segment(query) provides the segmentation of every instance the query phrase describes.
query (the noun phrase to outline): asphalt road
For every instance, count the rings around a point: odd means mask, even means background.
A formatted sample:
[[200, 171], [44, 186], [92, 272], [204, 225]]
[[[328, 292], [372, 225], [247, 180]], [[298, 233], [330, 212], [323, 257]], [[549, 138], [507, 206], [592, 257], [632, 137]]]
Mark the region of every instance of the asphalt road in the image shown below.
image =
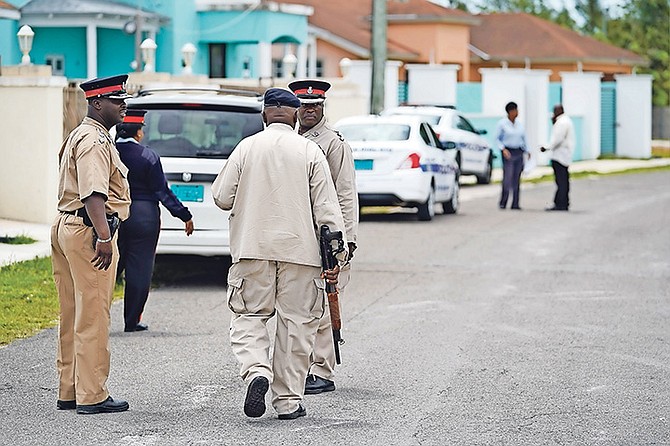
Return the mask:
[[[522, 211], [497, 210], [498, 186], [466, 187], [458, 216], [439, 215], [432, 222], [418, 222], [413, 214], [367, 215], [362, 218], [354, 275], [343, 306], [345, 344], [335, 392], [306, 397], [307, 417], [293, 421], [278, 421], [271, 408], [264, 417], [251, 421], [241, 413], [245, 389], [227, 341], [229, 316], [225, 301], [225, 261], [182, 258], [183, 277], [171, 273], [172, 283], [153, 291], [144, 317], [152, 329], [145, 333], [123, 334], [122, 305], [113, 306], [111, 393], [130, 402], [130, 412], [90, 416], [56, 410], [55, 330], [48, 330], [0, 350], [0, 444], [17, 445], [668, 445], [670, 439], [670, 171], [573, 180], [572, 209], [568, 214], [543, 212], [555, 189], [551, 183], [529, 186], [522, 191]], [[161, 267], [175, 264], [175, 258], [161, 258]]]

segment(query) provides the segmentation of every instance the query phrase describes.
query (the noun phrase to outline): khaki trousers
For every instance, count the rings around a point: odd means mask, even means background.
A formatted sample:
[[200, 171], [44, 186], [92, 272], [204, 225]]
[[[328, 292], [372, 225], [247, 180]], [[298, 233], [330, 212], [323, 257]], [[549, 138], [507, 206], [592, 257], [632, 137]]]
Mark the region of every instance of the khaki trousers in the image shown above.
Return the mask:
[[[328, 306], [328, 302], [326, 299], [326, 307], [323, 317], [320, 319], [313, 351], [310, 357], [310, 367], [309, 374], [315, 375], [325, 379], [333, 380], [334, 374], [334, 369], [336, 365], [336, 360], [332, 334], [330, 312]], [[338, 288], [341, 316], [342, 314], [342, 305], [345, 288], [350, 281], [351, 266], [348, 262], [342, 269], [338, 277]]]
[[[230, 331], [231, 348], [240, 365], [240, 375], [247, 384], [257, 376], [265, 376], [271, 383], [272, 403], [277, 413], [282, 414], [294, 412], [303, 398], [305, 381], [309, 366], [309, 355], [313, 345], [319, 321], [324, 311], [324, 281], [320, 278], [321, 268], [283, 262], [259, 260], [241, 260], [230, 267], [228, 278], [228, 305], [233, 314]], [[277, 312], [277, 325], [272, 362], [270, 358], [270, 338], [266, 323]]]
[[61, 213], [56, 218], [51, 229], [51, 243], [53, 274], [59, 297], [60, 315], [57, 366], [59, 377], [59, 400], [76, 400], [77, 404], [96, 404], [105, 400], [109, 395], [106, 385], [110, 366], [109, 333], [110, 323], [110, 311], [118, 257], [116, 238], [112, 241], [114, 248], [112, 263], [107, 271], [97, 270], [90, 261], [95, 255], [92, 245], [93, 229], [84, 225], [81, 217]]

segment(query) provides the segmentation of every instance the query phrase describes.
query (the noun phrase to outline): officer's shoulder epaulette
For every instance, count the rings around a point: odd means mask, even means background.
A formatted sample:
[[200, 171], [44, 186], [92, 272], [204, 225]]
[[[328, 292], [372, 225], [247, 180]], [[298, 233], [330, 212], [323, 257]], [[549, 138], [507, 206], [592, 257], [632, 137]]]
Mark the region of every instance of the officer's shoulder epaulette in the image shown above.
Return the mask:
[[343, 142], [345, 141], [343, 137], [340, 132], [334, 129], [331, 130], [337, 135], [339, 139]]

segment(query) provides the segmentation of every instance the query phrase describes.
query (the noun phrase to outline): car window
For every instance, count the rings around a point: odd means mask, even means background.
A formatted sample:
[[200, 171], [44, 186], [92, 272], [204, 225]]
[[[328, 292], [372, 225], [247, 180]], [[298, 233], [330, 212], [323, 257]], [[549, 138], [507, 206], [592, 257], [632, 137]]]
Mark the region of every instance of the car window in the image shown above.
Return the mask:
[[461, 116], [458, 116], [457, 119], [457, 125], [456, 123], [457, 128], [463, 130], [468, 131], [474, 133], [476, 133], [475, 129], [471, 125], [468, 120]]
[[426, 130], [428, 134], [431, 139], [431, 146], [442, 149], [442, 146], [437, 135], [432, 127], [428, 125]]
[[429, 134], [429, 130], [427, 127], [427, 125], [422, 123], [420, 127], [420, 135], [423, 140], [427, 145], [431, 146], [435, 146], [435, 143], [431, 138]]
[[366, 123], [364, 124], [347, 124], [338, 126], [338, 130], [347, 141], [401, 141], [409, 139], [410, 129], [410, 125], [400, 124], [376, 124]]
[[142, 143], [154, 150], [161, 156], [172, 157], [201, 158], [227, 158], [241, 139], [262, 130], [263, 126], [259, 112], [249, 113], [236, 111], [181, 109], [171, 108], [169, 109], [149, 109], [145, 117], [144, 138]]

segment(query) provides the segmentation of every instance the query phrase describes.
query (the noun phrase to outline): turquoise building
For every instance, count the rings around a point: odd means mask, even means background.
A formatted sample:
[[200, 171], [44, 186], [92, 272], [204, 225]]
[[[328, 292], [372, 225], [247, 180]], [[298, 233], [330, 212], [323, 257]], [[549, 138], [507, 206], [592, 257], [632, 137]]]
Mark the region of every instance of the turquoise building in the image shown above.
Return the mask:
[[5, 8], [0, 7], [0, 55], [3, 65], [14, 65], [20, 63], [21, 55], [16, 34], [22, 25], [29, 25], [35, 34], [30, 55], [33, 63], [51, 65], [54, 74], [73, 79], [85, 79], [134, 71], [138, 60], [143, 61], [139, 44], [150, 38], [156, 45], [154, 71], [181, 74], [184, 66], [183, 45], [192, 44], [196, 49], [191, 68], [193, 73], [215, 78], [254, 78], [278, 76], [283, 74], [285, 56], [291, 54], [298, 61], [297, 74], [305, 74], [308, 39], [308, 17], [312, 12], [312, 7], [254, 0], [115, 0], [8, 0]]

